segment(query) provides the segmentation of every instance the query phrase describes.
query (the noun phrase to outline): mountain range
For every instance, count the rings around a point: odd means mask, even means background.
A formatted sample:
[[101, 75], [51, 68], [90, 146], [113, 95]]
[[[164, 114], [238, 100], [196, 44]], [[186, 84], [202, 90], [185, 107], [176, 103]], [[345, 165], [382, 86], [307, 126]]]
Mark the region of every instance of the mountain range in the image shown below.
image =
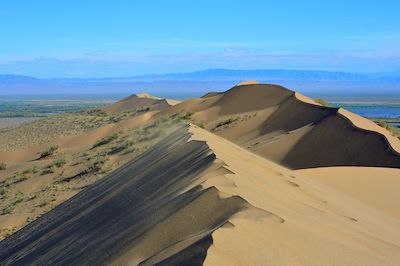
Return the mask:
[[280, 70], [276, 69], [264, 70], [241, 70], [219, 69], [210, 69], [202, 71], [183, 73], [157, 74], [127, 77], [89, 78], [61, 78], [43, 79], [26, 76], [10, 75], [0, 75], [0, 95], [63, 94], [88, 94], [121, 93], [131, 94], [145, 91], [165, 97], [184, 98], [199, 96], [209, 91], [220, 91], [243, 80], [255, 79], [265, 83], [280, 84], [315, 97], [341, 96], [346, 97], [359, 96], [368, 97], [392, 97], [397, 94], [400, 88], [400, 72], [374, 73], [357, 73], [305, 70]]

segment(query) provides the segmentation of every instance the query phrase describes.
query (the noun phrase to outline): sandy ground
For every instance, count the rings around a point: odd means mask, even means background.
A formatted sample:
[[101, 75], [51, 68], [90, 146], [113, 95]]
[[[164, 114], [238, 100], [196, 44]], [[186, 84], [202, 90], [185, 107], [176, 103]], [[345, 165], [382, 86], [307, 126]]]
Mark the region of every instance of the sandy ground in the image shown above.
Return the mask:
[[229, 221], [234, 225], [226, 229], [222, 228], [213, 233], [213, 244], [207, 254], [205, 264], [214, 265], [238, 264], [239, 265], [382, 265], [399, 263], [400, 220], [395, 219], [330, 188], [310, 178], [297, 174], [276, 164], [259, 157], [235, 145], [194, 127], [194, 138], [206, 140], [210, 147], [231, 173], [224, 175], [223, 181], [210, 180], [205, 182], [205, 186], [214, 185], [222, 192], [229, 195], [237, 195], [265, 214], [263, 215], [256, 211], [240, 214]]
[[[398, 208], [400, 183], [400, 141], [375, 123], [342, 109], [328, 108], [314, 103], [312, 99], [279, 86], [260, 84], [250, 80], [223, 93], [210, 93], [202, 97], [174, 104], [147, 94], [133, 95], [103, 110], [122, 119], [73, 136], [63, 136], [54, 141], [29, 148], [0, 153], [0, 160], [8, 163], [9, 167], [0, 173], [0, 185], [9, 191], [4, 195], [27, 195], [47, 183], [78, 182], [49, 191], [46, 196], [62, 195], [62, 199], [55, 199], [52, 209], [0, 243], [0, 261], [4, 264], [73, 264], [152, 265], [156, 264], [225, 265], [400, 265], [400, 213]], [[5, 187], [6, 177], [36, 165], [43, 168], [61, 156], [68, 159], [66, 166], [49, 175], [36, 174]], [[0, 215], [0, 226], [9, 227], [28, 223], [26, 213], [37, 208], [36, 198], [19, 203], [13, 214]], [[108, 155], [103, 174], [95, 178], [87, 176], [80, 184], [82, 167], [93, 157]], [[123, 155], [119, 150], [129, 137], [142, 145], [143, 149], [133, 156]], [[47, 160], [36, 160], [39, 152], [55, 142], [60, 146], [57, 154]], [[114, 134], [119, 134], [115, 141], [96, 149], [92, 148], [96, 143]], [[164, 121], [179, 120], [184, 124], [191, 122], [191, 127]]]
[[212, 265], [397, 265], [400, 260], [400, 221], [344, 194], [338, 192], [319, 182], [260, 157], [224, 139], [192, 125], [189, 130], [193, 136], [188, 135], [186, 127], [178, 129], [137, 159], [109, 175], [0, 243], [0, 260], [6, 263], [28, 263], [34, 261], [38, 263], [89, 264], [105, 263], [119, 265], [153, 265], [157, 263], [174, 264], [184, 263]]
[[393, 202], [400, 202], [400, 196], [399, 192], [400, 184], [400, 169], [371, 167], [330, 167], [326, 168], [321, 168], [298, 170], [299, 173], [319, 181], [365, 203], [394, 217], [400, 220], [400, 207]]
[[183, 110], [190, 113], [192, 121], [208, 130], [248, 149], [266, 158], [292, 169], [299, 169], [334, 166], [351, 166], [400, 167], [400, 140], [392, 135], [388, 131], [369, 120], [342, 109], [324, 107], [316, 103], [311, 99], [298, 93], [276, 85], [256, 84], [249, 82], [251, 84], [239, 85], [223, 93], [212, 93], [200, 98], [188, 100], [165, 110], [161, 113], [179, 112]]

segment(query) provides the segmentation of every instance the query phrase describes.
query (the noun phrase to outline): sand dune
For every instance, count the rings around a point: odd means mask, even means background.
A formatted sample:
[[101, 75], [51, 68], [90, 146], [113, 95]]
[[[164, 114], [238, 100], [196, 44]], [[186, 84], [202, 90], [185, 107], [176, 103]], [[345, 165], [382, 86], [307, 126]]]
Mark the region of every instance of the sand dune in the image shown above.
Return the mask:
[[282, 265], [323, 265], [327, 263], [337, 265], [396, 265], [400, 260], [400, 221], [392, 218], [310, 179], [257, 156], [221, 138], [196, 127], [191, 127], [188, 132], [184, 126], [175, 131], [146, 153], [117, 170], [0, 243], [0, 260], [5, 264], [26, 264], [34, 261], [38, 264], [77, 264], [153, 265], [157, 263], [169, 265], [183, 264], [228, 265], [236, 264], [249, 265], [261, 264]]
[[250, 84], [248, 85], [238, 85], [223, 93], [213, 93], [206, 95], [202, 98], [189, 100], [166, 110], [165, 112], [182, 111], [191, 112], [193, 121], [198, 124], [204, 124], [207, 129], [236, 143], [256, 153], [292, 169], [297, 169], [332, 166], [375, 166], [400, 168], [400, 141], [385, 129], [368, 120], [342, 109], [324, 107], [303, 95], [279, 86], [262, 84]]
[[[165, 109], [171, 106], [167, 100], [156, 97], [145, 93], [141, 93], [136, 95], [135, 94], [121, 100], [109, 106], [101, 108], [109, 114], [129, 111], [142, 108], [147, 108], [150, 110], [160, 110]], [[172, 102], [175, 104], [177, 103]]]
[[[39, 166], [44, 170], [60, 156], [67, 158], [66, 167], [58, 169], [52, 174], [31, 174], [27, 180], [16, 180], [7, 187], [4, 177], [0, 175], [0, 184], [7, 192], [0, 195], [29, 195], [21, 204], [25, 211], [0, 215], [0, 227], [27, 224], [27, 212], [38, 212], [35, 197], [60, 195], [54, 202], [54, 208], [0, 242], [0, 265], [11, 265], [95, 265], [99, 264], [124, 265], [400, 265], [400, 215], [398, 206], [400, 182], [400, 141], [375, 123], [344, 110], [321, 106], [305, 96], [282, 87], [248, 81], [222, 93], [208, 93], [202, 97], [174, 103], [146, 94], [134, 95], [103, 109], [113, 116], [111, 122], [73, 136], [61, 137], [51, 142], [20, 150], [0, 153], [0, 159], [9, 163], [9, 168], [1, 173], [9, 175]], [[38, 153], [51, 144], [59, 144], [58, 154], [45, 160], [36, 160]], [[87, 175], [87, 162], [93, 168], [93, 158], [100, 158], [102, 174]], [[135, 155], [120, 152], [133, 144]], [[109, 144], [95, 148], [96, 144], [111, 136]], [[52, 184], [44, 189], [35, 192], [47, 183]], [[14, 198], [4, 198], [14, 204]]]

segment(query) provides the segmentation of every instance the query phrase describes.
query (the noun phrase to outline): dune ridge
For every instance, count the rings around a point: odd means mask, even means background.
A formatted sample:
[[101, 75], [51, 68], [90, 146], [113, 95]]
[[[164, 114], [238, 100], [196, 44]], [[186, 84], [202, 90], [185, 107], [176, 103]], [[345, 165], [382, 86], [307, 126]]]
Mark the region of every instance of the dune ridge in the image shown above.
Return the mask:
[[169, 104], [168, 100], [159, 98], [146, 93], [142, 93], [138, 94], [134, 94], [123, 99], [111, 105], [101, 108], [109, 114], [113, 114], [118, 113], [130, 111], [137, 109], [160, 110], [166, 109], [175, 103], [172, 101], [173, 104]]
[[[2, 215], [0, 221], [1, 227], [8, 227], [13, 223], [28, 224], [0, 242], [0, 264], [9, 265], [21, 264], [82, 265], [108, 264], [113, 265], [385, 265], [398, 265], [400, 261], [400, 214], [397, 207], [400, 164], [399, 140], [373, 122], [341, 109], [324, 107], [305, 96], [280, 86], [247, 82], [220, 93], [213, 93], [175, 104], [147, 94], [133, 95], [92, 114], [111, 115], [97, 127], [74, 136], [65, 136], [48, 143], [25, 149], [0, 153], [0, 160], [8, 159], [9, 168], [2, 173], [18, 173], [6, 178], [0, 177], [1, 198], [13, 205], [19, 199], [19, 212]], [[30, 207], [37, 212], [33, 203], [57, 192], [63, 197], [53, 200], [55, 208], [29, 223], [24, 218]], [[38, 154], [51, 144], [58, 144], [57, 154], [38, 161]], [[52, 167], [61, 159], [67, 159], [60, 168]], [[34, 165], [44, 172], [32, 173]], [[46, 181], [52, 184], [38, 190]], [[8, 198], [14, 192], [15, 198]]]
[[197, 99], [186, 101], [160, 113], [167, 113], [184, 111], [192, 113], [192, 120], [198, 124], [204, 124], [205, 128], [216, 134], [224, 137], [256, 153], [292, 169], [298, 169], [333, 166], [374, 166], [400, 168], [400, 140], [393, 136], [385, 129], [368, 120], [342, 109], [321, 106], [309, 98], [298, 93], [277, 85], [259, 84], [249, 84], [247, 85], [238, 85], [223, 93], [212, 93]]
[[180, 126], [151, 149], [12, 235], [0, 243], [0, 260], [4, 265], [33, 262], [38, 263], [91, 265], [96, 264], [167, 265], [189, 263], [193, 265], [258, 264], [262, 263], [295, 265], [299, 264], [320, 265], [328, 262], [338, 265], [396, 265], [400, 258], [400, 221], [392, 218], [295, 172], [258, 156], [224, 139], [194, 126]]
[[[225, 224], [230, 216], [248, 207], [246, 202], [239, 197], [223, 196], [215, 187], [203, 188], [198, 184], [202, 178], [201, 173], [207, 169], [218, 172], [219, 165], [213, 165], [214, 155], [202, 141], [188, 141], [190, 136], [184, 127], [180, 127], [152, 149], [59, 206], [0, 243], [0, 261], [6, 264], [35, 262], [39, 263], [64, 264], [77, 263], [90, 265], [107, 262], [152, 265], [154, 261], [161, 261], [166, 258], [173, 259], [163, 253], [180, 252], [188, 248], [193, 249], [198, 248], [196, 244], [207, 238], [213, 230]], [[196, 259], [190, 251], [191, 256], [184, 259], [195, 263]], [[200, 248], [198, 258], [204, 257], [204, 252]], [[173, 261], [182, 260], [181, 256]], [[176, 223], [181, 225], [176, 228]]]

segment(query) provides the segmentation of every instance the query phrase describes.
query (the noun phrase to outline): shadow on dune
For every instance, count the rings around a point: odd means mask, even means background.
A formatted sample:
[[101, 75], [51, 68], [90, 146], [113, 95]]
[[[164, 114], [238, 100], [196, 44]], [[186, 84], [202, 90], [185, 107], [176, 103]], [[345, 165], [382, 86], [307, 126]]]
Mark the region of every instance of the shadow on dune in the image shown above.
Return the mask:
[[115, 171], [6, 239], [0, 242], [0, 261], [2, 265], [26, 265], [30, 264], [47, 265], [97, 265], [113, 263], [120, 264], [140, 264], [145, 265], [178, 263], [183, 264], [189, 261], [196, 264], [201, 264], [205, 257], [206, 251], [212, 242], [211, 233], [227, 222], [232, 215], [247, 207], [247, 202], [238, 196], [220, 198], [218, 189], [212, 187], [205, 189], [193, 183], [199, 178], [200, 174], [213, 164], [215, 156], [209, 149], [205, 142], [195, 141], [188, 141], [190, 136], [186, 128], [182, 126], [140, 157]]
[[[400, 143], [394, 148], [385, 136], [376, 130], [377, 125], [367, 120], [365, 124], [367, 129], [360, 128], [353, 123], [352, 119], [341, 113], [339, 109], [321, 106], [316, 104], [310, 99], [295, 92], [280, 86], [267, 84], [253, 84], [249, 85], [240, 85], [222, 93], [211, 93], [204, 96], [202, 101], [190, 107], [187, 111], [194, 111], [194, 118], [197, 111], [200, 115], [202, 124], [210, 124], [209, 130], [262, 156], [292, 169], [297, 169], [334, 166], [374, 166], [400, 168], [400, 155], [399, 151]], [[221, 121], [228, 121], [228, 125], [219, 128], [215, 132], [215, 124]], [[179, 110], [179, 105], [174, 108]], [[181, 107], [187, 107], [184, 103]], [[213, 112], [206, 112], [213, 109]]]

